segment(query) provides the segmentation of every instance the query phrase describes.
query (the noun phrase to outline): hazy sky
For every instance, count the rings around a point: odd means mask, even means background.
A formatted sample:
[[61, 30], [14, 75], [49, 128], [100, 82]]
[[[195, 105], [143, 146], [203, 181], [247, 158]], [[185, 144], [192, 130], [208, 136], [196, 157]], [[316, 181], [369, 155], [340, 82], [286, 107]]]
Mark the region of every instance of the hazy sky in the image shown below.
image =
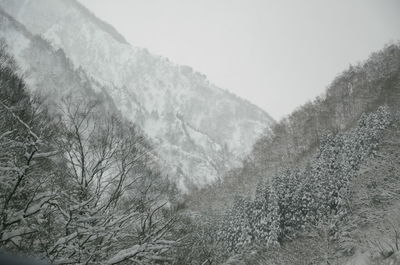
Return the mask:
[[298, 106], [322, 93], [333, 78], [351, 64], [366, 59], [371, 52], [382, 48], [385, 43], [400, 40], [400, 0], [274, 0], [92, 0], [79, 0], [101, 18], [111, 24], [126, 37], [129, 42], [135, 46], [144, 47], [153, 53], [165, 56], [176, 63], [190, 65], [196, 70], [206, 74], [211, 82], [255, 103], [277, 119], [289, 113]]

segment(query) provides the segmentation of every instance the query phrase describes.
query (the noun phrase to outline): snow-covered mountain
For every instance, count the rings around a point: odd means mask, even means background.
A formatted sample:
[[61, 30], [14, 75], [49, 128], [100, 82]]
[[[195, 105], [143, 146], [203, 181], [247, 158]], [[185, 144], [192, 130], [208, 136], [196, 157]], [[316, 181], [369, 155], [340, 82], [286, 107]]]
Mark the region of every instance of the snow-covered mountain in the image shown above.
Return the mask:
[[[211, 84], [205, 76], [186, 66], [177, 65], [162, 57], [153, 55], [145, 49], [132, 46], [112, 27], [97, 18], [75, 0], [0, 0], [0, 6], [4, 11], [0, 16], [0, 37], [5, 38], [32, 88], [58, 94], [82, 87], [86, 90], [101, 94], [106, 98], [127, 118], [139, 125], [153, 141], [161, 157], [170, 170], [170, 175], [176, 177], [181, 187], [210, 183], [226, 170], [238, 164], [242, 156], [248, 152], [255, 141], [274, 122], [272, 118], [262, 110], [248, 102]], [[46, 80], [51, 77], [52, 81], [46, 84]]]

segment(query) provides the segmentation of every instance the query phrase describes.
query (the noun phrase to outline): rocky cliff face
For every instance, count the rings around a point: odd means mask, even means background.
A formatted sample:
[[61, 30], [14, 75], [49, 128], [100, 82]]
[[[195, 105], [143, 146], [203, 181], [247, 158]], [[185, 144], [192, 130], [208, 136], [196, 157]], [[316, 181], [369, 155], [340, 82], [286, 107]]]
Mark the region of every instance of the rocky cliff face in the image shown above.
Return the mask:
[[[10, 27], [2, 24], [0, 36], [5, 37], [15, 56], [22, 66], [24, 73], [34, 89], [42, 89], [54, 94], [57, 89], [64, 92], [71, 90], [71, 79], [75, 79], [73, 86], [85, 86], [89, 89], [102, 94], [127, 118], [139, 125], [153, 141], [171, 177], [175, 177], [182, 188], [191, 185], [202, 185], [211, 182], [227, 169], [238, 164], [242, 156], [247, 153], [259, 135], [273, 123], [272, 118], [259, 108], [215, 86], [207, 80], [205, 76], [186, 66], [179, 66], [162, 57], [153, 55], [146, 50], [132, 46], [113, 28], [97, 18], [77, 2], [69, 0], [0, 0], [0, 7], [4, 9], [3, 17], [10, 15], [23, 25]], [[63, 67], [68, 68], [67, 73], [58, 73], [60, 77], [55, 79], [51, 85], [39, 86], [43, 82], [44, 77], [55, 71], [64, 71]], [[36, 55], [34, 50], [39, 50], [38, 45], [47, 46], [44, 53], [53, 53], [46, 62], [42, 59], [42, 52]], [[65, 58], [65, 63], [59, 62], [60, 67], [54, 69], [53, 60], [64, 60], [60, 57]], [[21, 37], [13, 37], [17, 28]], [[40, 60], [41, 67], [36, 66]]]

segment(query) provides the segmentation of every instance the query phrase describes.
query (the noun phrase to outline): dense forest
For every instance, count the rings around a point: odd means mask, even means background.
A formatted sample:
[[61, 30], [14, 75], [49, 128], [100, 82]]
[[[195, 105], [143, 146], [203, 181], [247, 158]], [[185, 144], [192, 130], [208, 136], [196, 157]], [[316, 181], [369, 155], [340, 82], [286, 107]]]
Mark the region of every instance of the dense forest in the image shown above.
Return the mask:
[[400, 259], [399, 243], [400, 167], [400, 44], [392, 44], [373, 54], [365, 62], [352, 66], [335, 78], [323, 95], [304, 105], [265, 131], [239, 166], [224, 174], [216, 183], [184, 193], [177, 186], [163, 171], [154, 145], [137, 125], [109, 106], [104, 98], [76, 90], [51, 103], [43, 95], [30, 90], [6, 44], [1, 43], [0, 51], [0, 248], [16, 254], [28, 254], [53, 264], [191, 264], [195, 265], [234, 264], [343, 264], [363, 260], [367, 264], [392, 264]]

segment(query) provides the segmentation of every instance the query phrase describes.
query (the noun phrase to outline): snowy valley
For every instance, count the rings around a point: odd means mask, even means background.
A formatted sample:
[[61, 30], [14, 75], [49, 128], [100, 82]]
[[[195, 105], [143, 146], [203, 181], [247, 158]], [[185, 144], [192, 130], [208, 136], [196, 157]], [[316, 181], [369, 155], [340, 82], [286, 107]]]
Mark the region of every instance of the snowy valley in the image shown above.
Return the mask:
[[121, 33], [76, 0], [0, 0], [0, 263], [20, 256], [22, 265], [33, 260], [44, 264], [113, 265], [137, 264], [144, 265], [334, 265], [400, 265], [400, 43], [393, 42], [337, 75], [322, 93], [277, 121], [255, 104], [213, 84], [205, 75], [188, 66], [180, 65], [129, 42]]

